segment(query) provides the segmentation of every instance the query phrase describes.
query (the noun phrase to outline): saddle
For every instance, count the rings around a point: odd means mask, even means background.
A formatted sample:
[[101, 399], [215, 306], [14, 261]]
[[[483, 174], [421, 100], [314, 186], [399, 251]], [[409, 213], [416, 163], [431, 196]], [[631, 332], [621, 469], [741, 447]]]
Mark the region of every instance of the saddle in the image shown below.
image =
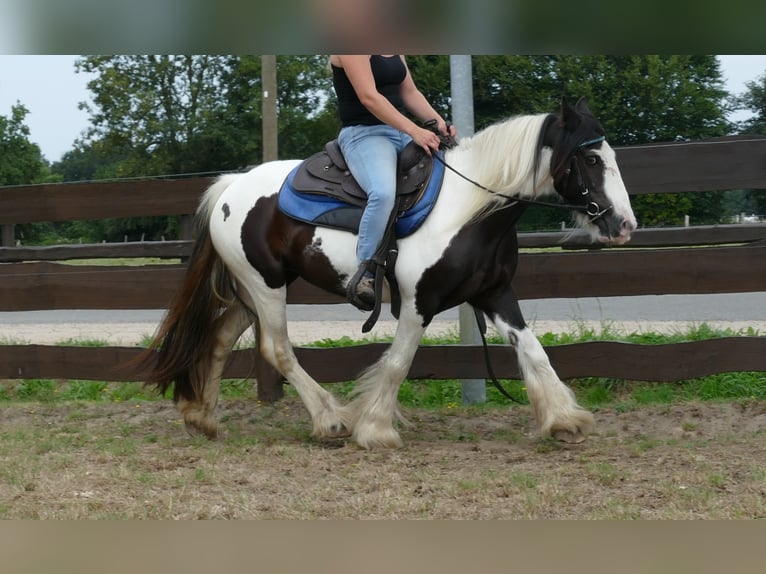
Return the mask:
[[[319, 194], [330, 197], [351, 205], [362, 207], [366, 204], [367, 196], [351, 174], [336, 139], [327, 143], [324, 149], [305, 160], [293, 176], [292, 187], [296, 192]], [[398, 209], [400, 213], [407, 211], [419, 201], [425, 191], [433, 169], [433, 159], [426, 154], [420, 146], [411, 141], [399, 155], [397, 170], [397, 187]]]
[[[398, 318], [401, 303], [394, 268], [398, 253], [397, 238], [404, 237], [416, 231], [430, 212], [437, 199], [444, 174], [444, 162], [437, 162], [415, 143], [411, 142], [399, 153], [396, 176], [397, 182], [395, 206], [388, 220], [384, 237], [372, 259], [364, 262], [349, 282], [347, 293], [349, 301], [363, 311], [373, 311], [361, 330], [366, 333], [373, 327], [380, 313], [382, 288], [384, 278], [388, 281], [391, 295], [391, 313]], [[367, 196], [350, 172], [337, 141], [333, 140], [326, 144], [324, 149], [303, 161], [288, 175], [279, 192], [277, 207], [288, 216], [311, 224], [345, 230], [357, 233]], [[371, 304], [358, 298], [354, 289], [366, 270], [372, 272], [375, 278], [374, 282], [375, 302]], [[455, 144], [454, 140], [442, 140], [444, 150]], [[436, 131], [435, 121], [424, 126]]]

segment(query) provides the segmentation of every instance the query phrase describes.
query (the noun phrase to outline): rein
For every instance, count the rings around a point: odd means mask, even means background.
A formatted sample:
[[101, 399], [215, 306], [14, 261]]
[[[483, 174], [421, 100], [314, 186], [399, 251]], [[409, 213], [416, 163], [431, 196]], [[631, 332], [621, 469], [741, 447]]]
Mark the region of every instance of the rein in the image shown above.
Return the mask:
[[515, 403], [523, 405], [523, 404], [528, 404], [514, 397], [501, 385], [496, 376], [492, 367], [486, 337], [487, 325], [483, 313], [474, 307], [472, 307], [476, 320], [482, 343], [487, 371], [490, 381], [497, 390], [505, 397]]
[[[515, 204], [519, 203], [542, 206], [581, 212], [588, 216], [591, 223], [597, 220], [614, 208], [612, 205], [602, 209], [598, 203], [592, 200], [585, 205], [580, 205], [561, 203], [555, 203], [512, 196], [493, 190], [470, 178], [450, 165], [438, 154], [433, 154], [445, 167], [463, 179], [483, 190], [511, 201]], [[590, 191], [584, 180], [577, 159], [576, 153], [585, 147], [605, 140], [604, 136], [580, 143], [570, 161], [570, 166], [565, 173], [569, 178], [573, 170], [576, 175], [578, 187], [582, 196], [589, 198]]]

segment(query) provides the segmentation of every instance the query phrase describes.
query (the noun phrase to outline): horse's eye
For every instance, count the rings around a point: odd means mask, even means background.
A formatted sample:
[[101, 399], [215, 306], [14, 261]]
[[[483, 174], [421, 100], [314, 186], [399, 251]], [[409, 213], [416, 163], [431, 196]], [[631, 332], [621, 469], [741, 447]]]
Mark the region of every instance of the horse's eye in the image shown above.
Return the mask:
[[586, 165], [590, 166], [594, 166], [598, 164], [599, 160], [599, 157], [595, 155], [587, 155], [589, 156], [585, 156], [585, 161]]

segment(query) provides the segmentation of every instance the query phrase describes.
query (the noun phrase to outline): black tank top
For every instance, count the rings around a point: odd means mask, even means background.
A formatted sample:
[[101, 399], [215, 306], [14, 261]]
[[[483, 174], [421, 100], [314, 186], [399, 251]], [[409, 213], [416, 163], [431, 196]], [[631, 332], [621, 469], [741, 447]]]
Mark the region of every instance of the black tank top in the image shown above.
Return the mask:
[[[384, 123], [371, 113], [360, 101], [354, 89], [343, 68], [332, 65], [333, 79], [333, 84], [338, 100], [338, 106], [341, 122], [344, 127], [354, 125], [376, 125]], [[388, 57], [373, 55], [370, 59], [371, 68], [378, 92], [391, 102], [399, 111], [403, 111], [404, 107], [403, 100], [401, 96], [400, 87], [406, 76], [406, 68], [399, 55]]]

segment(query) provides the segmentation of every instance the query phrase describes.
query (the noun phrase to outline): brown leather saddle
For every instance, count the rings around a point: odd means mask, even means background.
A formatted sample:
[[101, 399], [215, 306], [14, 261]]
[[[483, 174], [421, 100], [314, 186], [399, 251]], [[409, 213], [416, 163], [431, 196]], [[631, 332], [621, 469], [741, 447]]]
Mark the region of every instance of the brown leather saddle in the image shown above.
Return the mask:
[[[316, 193], [332, 197], [349, 204], [362, 207], [366, 204], [367, 196], [352, 175], [344, 159], [337, 140], [333, 140], [326, 144], [324, 149], [305, 160], [294, 175], [292, 186], [296, 191], [304, 193]], [[417, 203], [426, 189], [433, 170], [433, 160], [415, 142], [410, 142], [399, 155], [397, 169], [397, 198], [398, 212], [405, 212]]]

